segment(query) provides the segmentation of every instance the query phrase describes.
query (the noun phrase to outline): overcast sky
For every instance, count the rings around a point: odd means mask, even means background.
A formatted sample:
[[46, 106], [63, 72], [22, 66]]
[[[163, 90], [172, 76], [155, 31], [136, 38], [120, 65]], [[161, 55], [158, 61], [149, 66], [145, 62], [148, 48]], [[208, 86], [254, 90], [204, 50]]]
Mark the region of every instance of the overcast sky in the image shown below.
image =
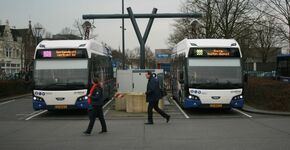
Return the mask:
[[[1, 0], [0, 11], [0, 19], [3, 25], [8, 18], [10, 26], [14, 26], [17, 28], [27, 28], [29, 19], [31, 20], [33, 25], [38, 22], [43, 25], [45, 29], [53, 34], [57, 34], [65, 27], [73, 28], [74, 19], [82, 19], [82, 14], [120, 14], [122, 9], [121, 6], [123, 0]], [[125, 13], [127, 13], [126, 7], [131, 7], [134, 13], [151, 13], [153, 8], [157, 8], [158, 9], [157, 13], [179, 13], [181, 3], [185, 0], [125, 0]], [[122, 47], [121, 32], [120, 25], [121, 27], [121, 19], [105, 19], [100, 20], [94, 20], [94, 34], [98, 34], [97, 40], [106, 43], [116, 49]], [[171, 25], [174, 23], [174, 19], [155, 19], [146, 44], [153, 50], [160, 48], [167, 48], [167, 39], [173, 29]], [[125, 18], [125, 27], [126, 29], [125, 34], [126, 48], [132, 49], [139, 46], [137, 38], [130, 20]], [[137, 22], [141, 31], [142, 36], [149, 20], [147, 19], [138, 19]]]

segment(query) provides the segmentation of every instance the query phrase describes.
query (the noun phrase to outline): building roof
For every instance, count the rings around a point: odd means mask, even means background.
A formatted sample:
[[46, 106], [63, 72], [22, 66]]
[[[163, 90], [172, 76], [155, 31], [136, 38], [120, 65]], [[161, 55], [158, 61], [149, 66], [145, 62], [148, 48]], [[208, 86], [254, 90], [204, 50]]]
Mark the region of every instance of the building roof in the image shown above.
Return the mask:
[[11, 33], [13, 37], [13, 40], [16, 41], [17, 41], [17, 37], [22, 37], [22, 38], [29, 33], [29, 29], [28, 28], [26, 29], [11, 29]]
[[168, 54], [172, 54], [172, 50], [168, 49], [155, 49], [155, 53], [161, 53]]
[[[29, 33], [29, 29], [27, 28], [25, 29], [10, 29], [11, 33], [13, 37], [13, 40], [16, 41], [17, 41], [17, 37], [22, 37], [22, 38]], [[0, 25], [0, 36], [2, 37], [4, 33], [5, 27], [5, 25]]]

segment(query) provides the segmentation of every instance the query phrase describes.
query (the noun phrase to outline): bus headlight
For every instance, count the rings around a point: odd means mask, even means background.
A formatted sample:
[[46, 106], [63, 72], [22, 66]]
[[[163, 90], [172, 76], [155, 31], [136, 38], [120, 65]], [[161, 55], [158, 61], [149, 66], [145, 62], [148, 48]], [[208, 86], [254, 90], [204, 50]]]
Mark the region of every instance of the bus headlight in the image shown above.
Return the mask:
[[199, 97], [194, 95], [189, 95], [188, 98], [191, 99], [195, 100], [199, 100]]
[[34, 96], [33, 99], [35, 101], [43, 102], [44, 101], [43, 98], [38, 97]]
[[83, 97], [79, 97], [78, 100], [79, 101], [87, 101], [88, 100], [88, 96], [81, 96]]
[[244, 95], [237, 95], [239, 96], [235, 96], [231, 99], [233, 100], [237, 100], [245, 98], [242, 96]]

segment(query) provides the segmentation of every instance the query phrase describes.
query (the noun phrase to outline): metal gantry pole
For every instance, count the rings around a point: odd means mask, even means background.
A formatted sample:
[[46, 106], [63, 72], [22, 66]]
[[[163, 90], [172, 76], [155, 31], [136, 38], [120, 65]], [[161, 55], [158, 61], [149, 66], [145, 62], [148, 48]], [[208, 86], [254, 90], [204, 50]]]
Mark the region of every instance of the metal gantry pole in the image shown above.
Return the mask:
[[132, 23], [136, 34], [140, 45], [140, 69], [145, 69], [145, 44], [143, 39], [139, 28], [136, 21], [135, 17], [131, 8], [132, 7], [128, 7], [127, 10]]
[[[150, 17], [149, 21], [147, 26], [143, 37], [144, 43], [146, 43], [148, 36], [152, 26], [154, 19], [154, 17]], [[157, 8], [153, 8], [152, 13], [152, 14], [156, 14], [157, 12]]]
[[[124, 18], [122, 18], [122, 64], [123, 64], [122, 68], [124, 71], [125, 67], [125, 33], [124, 29], [125, 31], [124, 22]], [[124, 0], [122, 0], [122, 15], [124, 15]]]
[[[123, 31], [124, 33], [124, 28], [123, 19], [128, 18], [130, 18], [132, 23], [140, 45], [140, 69], [145, 69], [145, 44], [147, 40], [152, 24], [153, 24], [154, 18], [201, 18], [203, 14], [197, 13], [170, 13], [156, 14], [157, 10], [156, 8], [153, 9], [152, 14], [133, 14], [133, 10], [129, 7], [127, 8], [128, 14], [124, 14], [123, 11], [123, 5], [122, 8], [122, 14], [91, 14], [83, 15], [83, 19], [118, 19], [122, 18], [122, 37], [124, 41], [124, 36]], [[147, 26], [143, 38], [142, 36], [136, 21], [136, 18], [149, 18], [149, 21]], [[124, 58], [124, 54], [125, 44], [123, 44], [123, 56]], [[122, 1], [122, 6], [123, 4], [123, 0]], [[125, 64], [123, 61], [123, 65]]]

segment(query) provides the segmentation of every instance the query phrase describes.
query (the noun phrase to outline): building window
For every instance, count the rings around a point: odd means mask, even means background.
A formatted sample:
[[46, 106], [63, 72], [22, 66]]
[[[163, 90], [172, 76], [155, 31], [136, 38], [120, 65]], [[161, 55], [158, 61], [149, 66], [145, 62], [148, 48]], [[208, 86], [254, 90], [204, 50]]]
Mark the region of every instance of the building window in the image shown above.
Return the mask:
[[17, 51], [16, 49], [16, 58], [20, 58], [19, 50], [20, 52], [19, 48]]
[[11, 58], [12, 56], [12, 48], [6, 47], [5, 50], [6, 57]]

